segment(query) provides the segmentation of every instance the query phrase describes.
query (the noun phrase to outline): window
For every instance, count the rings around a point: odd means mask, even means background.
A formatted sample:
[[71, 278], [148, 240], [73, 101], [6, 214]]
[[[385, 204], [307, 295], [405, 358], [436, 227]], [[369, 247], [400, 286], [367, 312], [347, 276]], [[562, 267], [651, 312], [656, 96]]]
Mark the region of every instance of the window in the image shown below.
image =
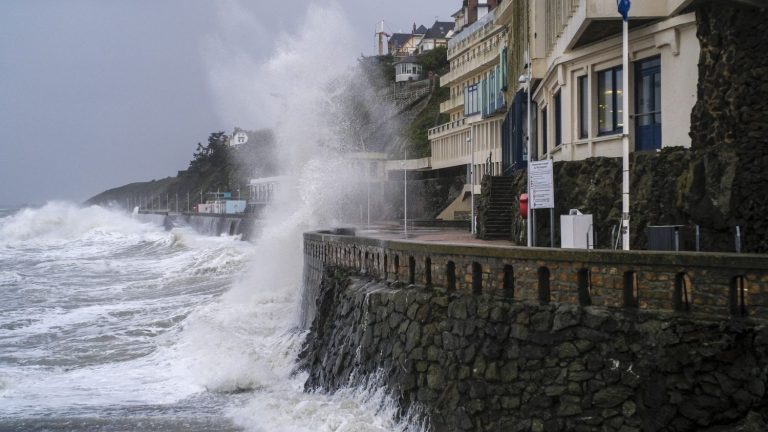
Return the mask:
[[476, 114], [480, 111], [480, 105], [478, 91], [478, 85], [476, 84], [465, 87], [465, 116], [468, 116]]
[[541, 112], [542, 120], [542, 154], [546, 154], [548, 151], [548, 136], [547, 111], [547, 107], [544, 107]]
[[578, 78], [578, 83], [579, 111], [578, 116], [579, 138], [584, 139], [588, 138], [588, 116], [589, 112], [588, 103], [588, 78], [586, 75]]
[[560, 146], [562, 143], [561, 112], [561, 92], [559, 91], [554, 95], [555, 123], [555, 147]]
[[623, 113], [622, 109], [623, 103], [623, 81], [622, 67], [618, 67], [599, 72], [597, 76], [598, 84], [598, 130], [600, 135], [617, 134], [623, 132]]

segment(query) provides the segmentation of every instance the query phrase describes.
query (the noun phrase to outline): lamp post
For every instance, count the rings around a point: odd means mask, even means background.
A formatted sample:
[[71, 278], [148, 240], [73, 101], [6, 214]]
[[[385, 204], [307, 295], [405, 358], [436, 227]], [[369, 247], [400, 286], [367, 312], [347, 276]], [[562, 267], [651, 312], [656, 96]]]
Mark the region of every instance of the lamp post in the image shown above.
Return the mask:
[[527, 159], [526, 163], [527, 177], [527, 188], [528, 200], [526, 226], [527, 247], [531, 247], [533, 243], [532, 240], [533, 233], [532, 214], [533, 201], [532, 200], [530, 174], [530, 163], [532, 159], [532, 143], [531, 139], [532, 123], [532, 68], [530, 56], [530, 52], [526, 50], [526, 74], [520, 76], [519, 82], [526, 85], [527, 101], [527, 124], [526, 143]]
[[[622, 99], [623, 119], [622, 144], [623, 150], [622, 164], [623, 168], [622, 185], [622, 240], [623, 250], [630, 250], [630, 196], [629, 185], [630, 179], [629, 160], [629, 94], [627, 90], [629, 87], [629, 76], [628, 19], [628, 15], [625, 14], [623, 22], [623, 78], [622, 87], [623, 95]], [[629, 10], [629, 2], [627, 2], [627, 14]]]
[[470, 134], [467, 139], [467, 143], [469, 144], [471, 156], [471, 160], [469, 172], [470, 182], [471, 211], [471, 215], [470, 228], [471, 234], [475, 235], [475, 215], [474, 192], [474, 158], [475, 154], [474, 149], [474, 141], [472, 138], [472, 130], [470, 127]]
[[404, 155], [405, 158], [403, 162], [404, 186], [404, 236], [407, 240], [408, 236], [408, 232], [407, 221], [408, 221], [407, 214], [407, 205], [408, 207], [407, 194], [407, 148]]

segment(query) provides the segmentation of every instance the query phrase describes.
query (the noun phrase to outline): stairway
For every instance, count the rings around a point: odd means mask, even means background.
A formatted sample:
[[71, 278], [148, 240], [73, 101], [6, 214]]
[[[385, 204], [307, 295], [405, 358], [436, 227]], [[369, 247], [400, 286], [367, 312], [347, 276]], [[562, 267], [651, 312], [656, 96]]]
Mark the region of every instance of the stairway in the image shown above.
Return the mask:
[[518, 206], [514, 206], [516, 198], [513, 188], [514, 182], [514, 177], [488, 176], [483, 184], [484, 189], [482, 193], [484, 197], [482, 207], [479, 212], [480, 219], [478, 225], [482, 227], [480, 234], [481, 238], [488, 239], [511, 239], [512, 235], [512, 231], [513, 213]]

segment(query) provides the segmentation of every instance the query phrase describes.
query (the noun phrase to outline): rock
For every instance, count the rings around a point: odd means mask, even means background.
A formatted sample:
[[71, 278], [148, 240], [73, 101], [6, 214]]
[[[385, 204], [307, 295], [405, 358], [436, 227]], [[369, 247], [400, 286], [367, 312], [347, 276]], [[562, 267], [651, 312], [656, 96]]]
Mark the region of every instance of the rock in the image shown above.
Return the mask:
[[634, 401], [630, 400], [626, 400], [622, 405], [622, 415], [625, 417], [630, 417], [634, 416], [637, 410], [637, 407]]
[[614, 407], [622, 404], [627, 398], [633, 394], [633, 392], [630, 388], [622, 386], [610, 386], [596, 392], [593, 398], [593, 405], [597, 407], [606, 408]]

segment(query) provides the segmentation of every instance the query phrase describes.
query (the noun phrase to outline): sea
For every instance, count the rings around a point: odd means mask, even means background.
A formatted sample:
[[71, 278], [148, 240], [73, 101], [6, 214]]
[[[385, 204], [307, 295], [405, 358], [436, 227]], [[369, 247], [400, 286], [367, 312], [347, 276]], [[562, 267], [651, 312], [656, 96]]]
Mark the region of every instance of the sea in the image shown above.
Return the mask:
[[0, 431], [415, 431], [424, 429], [414, 423], [395, 419], [396, 405], [383, 388], [374, 383], [329, 394], [304, 389], [305, 374], [297, 372], [295, 360], [306, 334], [297, 328], [301, 283], [301, 231], [289, 223], [267, 228], [254, 242], [247, 242], [231, 236], [208, 237], [182, 226], [167, 230], [118, 209], [53, 201], [39, 207], [0, 208]]

